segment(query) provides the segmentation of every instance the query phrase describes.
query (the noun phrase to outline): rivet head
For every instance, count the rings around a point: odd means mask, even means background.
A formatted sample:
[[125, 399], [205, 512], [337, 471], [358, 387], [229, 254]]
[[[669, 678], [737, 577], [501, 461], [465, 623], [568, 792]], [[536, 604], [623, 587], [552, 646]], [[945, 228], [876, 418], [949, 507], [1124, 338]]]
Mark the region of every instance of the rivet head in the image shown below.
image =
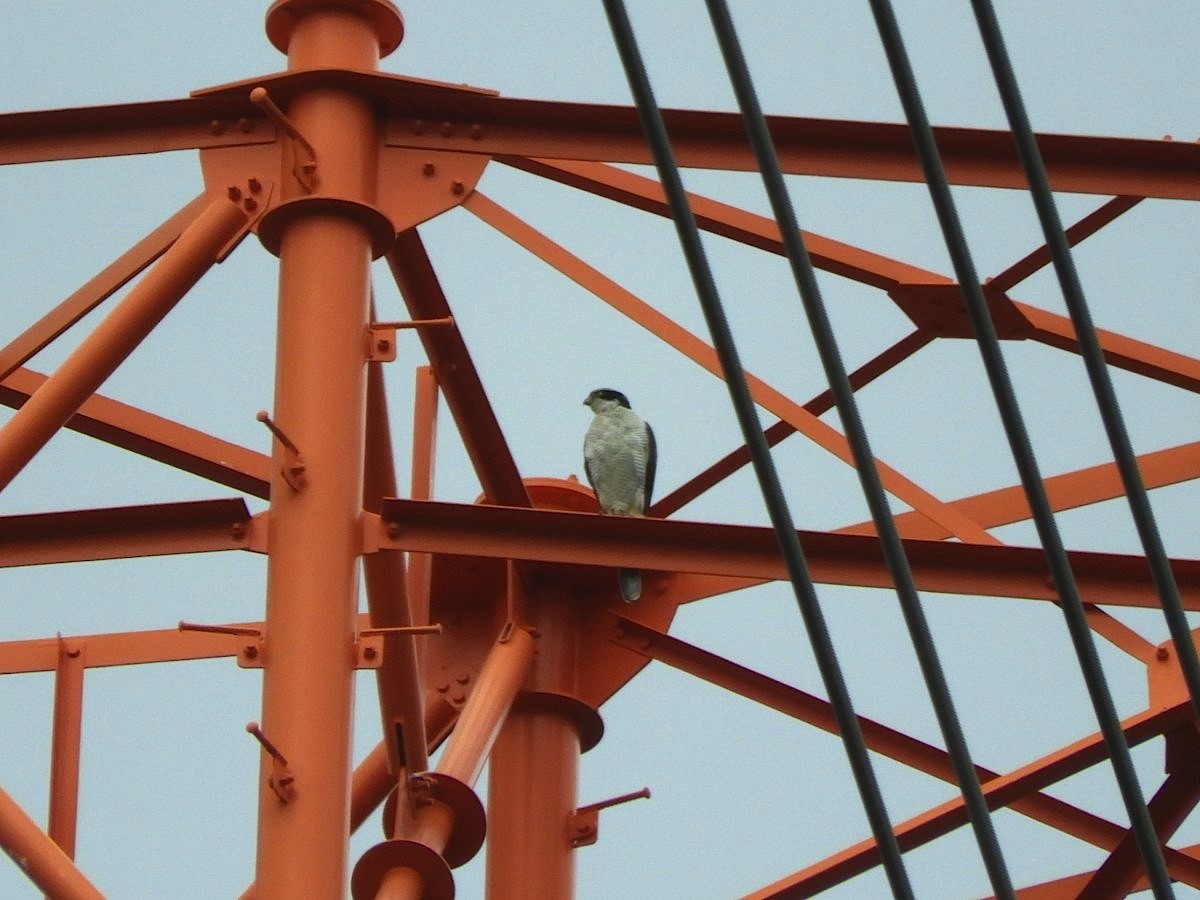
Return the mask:
[[374, 660], [377, 655], [377, 651], [375, 647], [371, 646], [367, 646], [363, 648], [363, 657], [367, 660]]
[[258, 647], [252, 644], [246, 644], [243, 649], [244, 656], [250, 659], [255, 659], [258, 655]]
[[240, 188], [236, 186], [229, 186], [227, 189], [227, 195], [231, 201], [238, 201], [242, 196]]
[[463, 182], [458, 180], [456, 180], [451, 183], [451, 190], [454, 195], [462, 195], [465, 191], [465, 186]]
[[251, 177], [248, 181], [248, 187], [251, 192], [256, 194], [261, 192], [262, 188], [261, 182], [256, 178]]
[[1166, 646], [1159, 646], [1156, 651], [1156, 656], [1158, 660], [1163, 661], [1167, 660], [1169, 658], [1170, 652]]
[[224, 133], [226, 127], [224, 122], [215, 119], [210, 122], [209, 130], [212, 135], [220, 135]]
[[483, 129], [481, 125], [476, 123], [470, 126], [469, 133], [471, 138], [477, 140], [483, 136]]
[[442, 135], [445, 137], [449, 137], [453, 135], [454, 131], [454, 124], [448, 121], [442, 123], [440, 130]]
[[431, 162], [425, 162], [422, 168], [422, 174], [426, 177], [432, 177], [436, 171], [436, 166]]

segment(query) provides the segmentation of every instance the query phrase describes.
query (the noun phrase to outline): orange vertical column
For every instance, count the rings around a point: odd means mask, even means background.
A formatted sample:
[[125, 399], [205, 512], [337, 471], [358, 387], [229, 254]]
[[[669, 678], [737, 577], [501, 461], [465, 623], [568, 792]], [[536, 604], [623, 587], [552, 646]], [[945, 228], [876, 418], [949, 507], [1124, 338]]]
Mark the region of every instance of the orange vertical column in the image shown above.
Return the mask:
[[[270, 518], [262, 731], [285, 758], [291, 780], [284, 790], [272, 778], [272, 762], [264, 756], [260, 784], [257, 869], [257, 898], [344, 897], [350, 813], [352, 695], [361, 528], [370, 260], [385, 246], [389, 231], [385, 218], [373, 208], [379, 139], [376, 120], [368, 100], [316, 77], [288, 101], [286, 115], [297, 137], [284, 137], [282, 203], [267, 213], [260, 226], [260, 238], [281, 259], [274, 420], [284, 439], [275, 440]], [[288, 55], [289, 70], [376, 69], [380, 55], [398, 44], [402, 25], [396, 9], [384, 1], [278, 0], [267, 13], [267, 36]], [[270, 100], [258, 89], [251, 96], [271, 109]]]
[[548, 589], [531, 598], [533, 620], [539, 633], [539, 653], [532, 682], [533, 690], [522, 693], [506, 720], [490, 756], [488, 786], [488, 834], [486, 888], [488, 900], [558, 900], [574, 896], [574, 853], [567, 824], [576, 806], [579, 755], [597, 740], [602, 727], [596, 713], [574, 697], [580, 622], [578, 605], [567, 591]]

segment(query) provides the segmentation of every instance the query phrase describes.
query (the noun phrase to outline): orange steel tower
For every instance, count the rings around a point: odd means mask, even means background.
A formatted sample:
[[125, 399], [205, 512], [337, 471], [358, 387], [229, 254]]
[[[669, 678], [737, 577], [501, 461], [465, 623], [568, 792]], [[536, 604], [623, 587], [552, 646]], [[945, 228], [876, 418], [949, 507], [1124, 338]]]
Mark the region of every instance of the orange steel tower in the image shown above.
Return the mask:
[[[487, 847], [486, 892], [491, 900], [571, 897], [577, 853], [596, 841], [603, 808], [649, 795], [647, 789], [581, 805], [579, 758], [602, 740], [601, 707], [654, 660], [830, 733], [838, 729], [833, 704], [667, 633], [682, 604], [788, 577], [770, 528], [679, 520], [674, 513], [746, 464], [749, 451], [736, 448], [659, 499], [644, 520], [599, 516], [592, 492], [574, 479], [522, 477], [418, 227], [460, 207], [710, 372], [721, 375], [714, 348], [476, 189], [486, 166], [501, 165], [658, 216], [670, 214], [660, 183], [611, 164], [652, 162], [635, 108], [504, 98], [489, 90], [386, 74], [379, 67], [405, 36], [401, 14], [389, 0], [276, 0], [265, 15], [268, 40], [288, 58], [286, 71], [197, 91], [186, 99], [0, 116], [0, 162], [7, 164], [198, 149], [205, 190], [102, 272], [0, 347], [0, 401], [15, 410], [0, 428], [0, 491], [9, 486], [63, 427], [233, 489], [242, 497], [0, 517], [0, 563], [9, 567], [235, 550], [266, 556], [266, 606], [261, 622], [180, 621], [178, 628], [2, 642], [0, 673], [54, 672], [49, 815], [45, 830], [8, 794], [0, 790], [0, 844], [48, 897], [104, 896], [75, 859], [85, 671], [92, 668], [227, 657], [262, 674], [261, 715], [246, 728], [260, 746], [255, 877], [244, 898], [447, 898], [455, 895], [454, 870]], [[97, 393], [103, 384], [207, 271], [252, 235], [279, 261], [274, 400], [258, 417], [271, 436], [269, 456]], [[1171, 847], [1171, 836], [1200, 800], [1197, 722], [1171, 640], [1156, 646], [1104, 607], [1157, 608], [1159, 600], [1141, 556], [1082, 551], [1069, 554], [1092, 631], [1146, 669], [1150, 703], [1120, 724], [1129, 745], [1163, 737], [1167, 773], [1147, 807], [1172, 880], [1200, 890], [1200, 847]], [[880, 462], [882, 486], [908, 508], [894, 519], [922, 592], [1060, 601], [1040, 550], [1003, 544], [990, 531], [1031, 516], [1019, 485], [946, 501]], [[1104, 851], [1102, 864], [1020, 892], [1029, 897], [1119, 897], [1147, 884], [1131, 830], [1045, 790], [1109, 756], [1100, 734], [1088, 735], [1005, 773], [976, 767], [988, 806], [1011, 810]], [[1078, 244], [1146, 198], [1200, 200], [1200, 145], [1112, 138], [1042, 136], [1041, 147], [1055, 190], [1113, 197], [1066, 232]], [[816, 267], [884, 292], [912, 323], [911, 332], [849, 374], [857, 390], [934, 344], [973, 336], [954, 279], [807, 231], [803, 237]], [[770, 124], [784, 173], [922, 182], [907, 126], [776, 116]], [[983, 288], [999, 337], [1076, 353], [1080, 341], [1068, 318], [1014, 300], [1008, 292], [1049, 260], [1044, 247], [1019, 260]], [[872, 523], [799, 535], [815, 583], [891, 589]], [[737, 114], [668, 109], [664, 115], [680, 166], [738, 171], [757, 168]], [[951, 182], [994, 189], [1025, 186], [1008, 132], [943, 128], [936, 133]], [[751, 375], [751, 397], [778, 420], [765, 433], [771, 445], [797, 433], [845, 462], [853, 462], [848, 438], [820, 417], [834, 405], [828, 391], [800, 400]], [[411, 489], [398, 483], [383, 370], [406, 330], [416, 331], [427, 359], [416, 375]], [[1098, 334], [1109, 365], [1189, 392], [1200, 388], [1200, 361], [1103, 330]], [[880, 849], [870, 839], [825, 858], [789, 861], [796, 871], [751, 897], [811, 896], [877, 866]], [[475, 505], [432, 499], [438, 403], [445, 402], [483, 490]], [[690, 201], [701, 229], [775, 255], [785, 246], [774, 220], [694, 194]], [[956, 778], [946, 750], [860, 715], [864, 743], [876, 754], [948, 783]], [[1125, 495], [1115, 465], [1106, 463], [1056, 474], [1045, 482], [1053, 509], [1070, 511]], [[959, 797], [892, 825], [901, 851], [925, 845], [968, 822]], [[361, 760], [352, 751], [355, 673], [374, 670], [383, 739]], [[1150, 489], [1200, 477], [1200, 445], [1191, 442], [1138, 457]], [[133, 281], [71, 353], [47, 376], [25, 364]], [[372, 261], [384, 260], [408, 310], [404, 321], [381, 319], [371, 281]], [[1200, 611], [1200, 560], [1171, 560], [1185, 610]], [[352, 857], [349, 835], [382, 806], [383, 839]], [[621, 566], [645, 571], [643, 598], [623, 605], [612, 571]], [[244, 497], [270, 503], [253, 515]]]

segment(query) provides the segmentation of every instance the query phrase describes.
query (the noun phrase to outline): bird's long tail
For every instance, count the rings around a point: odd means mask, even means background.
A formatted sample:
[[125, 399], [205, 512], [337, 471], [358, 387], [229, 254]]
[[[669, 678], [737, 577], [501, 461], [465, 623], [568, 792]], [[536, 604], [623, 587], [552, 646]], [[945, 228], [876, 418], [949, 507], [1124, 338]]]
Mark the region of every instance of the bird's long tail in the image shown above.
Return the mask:
[[640, 570], [621, 568], [618, 573], [619, 586], [623, 599], [629, 604], [639, 599], [642, 587], [642, 578]]

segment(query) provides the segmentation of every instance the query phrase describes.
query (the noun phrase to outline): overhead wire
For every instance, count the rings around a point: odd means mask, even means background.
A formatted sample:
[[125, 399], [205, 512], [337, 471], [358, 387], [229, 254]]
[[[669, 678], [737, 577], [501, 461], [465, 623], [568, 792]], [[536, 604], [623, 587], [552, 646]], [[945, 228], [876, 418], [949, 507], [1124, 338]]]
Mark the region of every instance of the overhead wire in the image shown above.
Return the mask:
[[722, 369], [730, 398], [752, 461], [818, 667], [835, 714], [843, 744], [893, 895], [904, 899], [914, 896], [836, 653], [756, 411], [734, 341], [662, 119], [623, 0], [603, 0], [606, 14], [671, 211], [676, 230]]
[[853, 456], [855, 467], [927, 688], [993, 890], [999, 899], [1015, 896], [999, 842], [922, 606], [904, 547], [901, 542], [818, 283], [737, 33], [725, 0], [705, 0], [710, 17], [811, 330]]
[[1070, 564], [1052, 510], [963, 229], [891, 3], [887, 0], [869, 0], [902, 106], [910, 127], [927, 185], [976, 336], [976, 341], [1058, 594], [1064, 617], [1109, 755], [1111, 764], [1155, 898], [1174, 897], [1162, 853], [1096, 649]]
[[1076, 335], [1085, 366], [1143, 548], [1191, 698], [1193, 709], [1200, 717], [1200, 663], [1167, 554], [1138, 465], [1080, 279], [1031, 124], [992, 4], [987, 0], [971, 0], [977, 23], [1017, 148], [1046, 243]]

